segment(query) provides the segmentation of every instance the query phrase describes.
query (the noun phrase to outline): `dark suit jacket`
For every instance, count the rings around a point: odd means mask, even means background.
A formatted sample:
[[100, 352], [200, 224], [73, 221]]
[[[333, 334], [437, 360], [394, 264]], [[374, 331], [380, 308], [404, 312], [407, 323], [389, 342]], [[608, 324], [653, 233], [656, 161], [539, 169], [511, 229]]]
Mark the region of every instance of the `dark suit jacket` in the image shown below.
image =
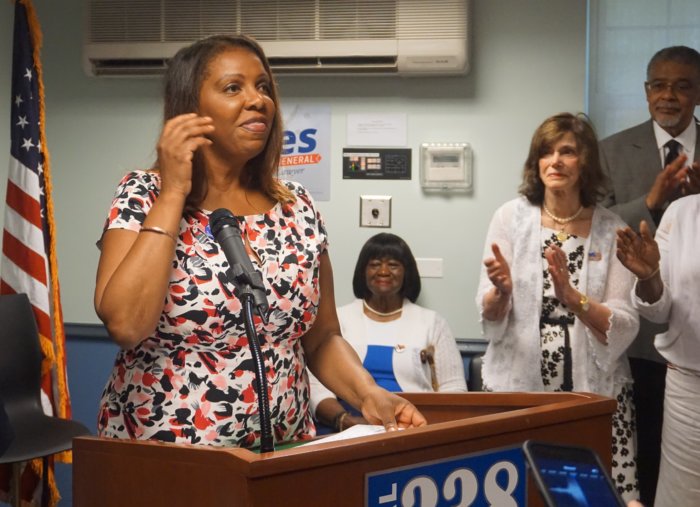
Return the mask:
[[[630, 226], [637, 230], [641, 220], [646, 220], [653, 233], [656, 229], [652, 216], [646, 206], [645, 199], [659, 172], [663, 169], [654, 132], [652, 119], [643, 123], [610, 136], [599, 143], [601, 163], [603, 171], [609, 179], [609, 186], [602, 203], [620, 216]], [[660, 325], [641, 319], [639, 334], [628, 350], [628, 355], [661, 362], [666, 362], [653, 347], [653, 337], [667, 329], [667, 325]], [[694, 157], [696, 161], [700, 160], [700, 129], [698, 130]]]
[[[663, 168], [660, 158], [654, 133], [652, 119], [643, 123], [610, 136], [599, 143], [602, 169], [611, 182], [602, 204], [610, 208], [632, 227], [637, 230], [641, 220], [646, 220], [654, 233], [656, 228], [645, 202], [646, 196], [656, 177]], [[700, 161], [700, 135], [697, 135], [694, 157], [696, 161]]]

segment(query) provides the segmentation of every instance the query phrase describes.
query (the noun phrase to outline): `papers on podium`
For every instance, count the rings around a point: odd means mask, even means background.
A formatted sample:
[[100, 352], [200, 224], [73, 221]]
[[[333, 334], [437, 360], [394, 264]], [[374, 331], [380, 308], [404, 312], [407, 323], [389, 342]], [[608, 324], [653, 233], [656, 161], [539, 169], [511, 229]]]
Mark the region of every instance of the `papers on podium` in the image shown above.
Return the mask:
[[384, 433], [386, 431], [383, 425], [354, 425], [344, 431], [330, 435], [326, 437], [314, 440], [303, 445], [305, 446], [342, 440]]

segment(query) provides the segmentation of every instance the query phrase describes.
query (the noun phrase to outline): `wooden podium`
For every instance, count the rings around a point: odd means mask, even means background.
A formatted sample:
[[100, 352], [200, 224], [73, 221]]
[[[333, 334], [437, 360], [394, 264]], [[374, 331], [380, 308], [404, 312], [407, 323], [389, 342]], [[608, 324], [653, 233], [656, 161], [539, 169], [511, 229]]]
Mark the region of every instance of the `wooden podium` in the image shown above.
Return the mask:
[[[73, 448], [73, 494], [75, 507], [228, 506], [284, 507], [303, 506], [366, 506], [366, 474], [520, 445], [527, 439], [532, 439], [586, 446], [595, 450], [609, 469], [611, 461], [611, 418], [616, 406], [615, 400], [588, 393], [508, 393], [416, 394], [404, 393], [404, 397], [413, 402], [430, 422], [426, 427], [309, 446], [302, 446], [261, 454], [239, 448], [220, 448], [86, 437], [75, 438]], [[527, 506], [542, 505], [534, 483], [528, 479]]]

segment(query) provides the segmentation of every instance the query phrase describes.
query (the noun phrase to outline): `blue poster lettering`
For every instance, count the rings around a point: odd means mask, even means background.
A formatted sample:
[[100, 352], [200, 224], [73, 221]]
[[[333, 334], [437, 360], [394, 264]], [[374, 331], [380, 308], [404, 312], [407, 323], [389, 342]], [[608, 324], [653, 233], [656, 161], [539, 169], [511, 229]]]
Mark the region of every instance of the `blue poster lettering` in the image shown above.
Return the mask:
[[281, 152], [282, 155], [288, 155], [294, 153], [294, 146], [296, 143], [296, 137], [293, 131], [285, 130], [283, 133], [283, 148]]
[[299, 137], [299, 153], [308, 153], [313, 152], [316, 148], [316, 141], [315, 136], [318, 130], [314, 129], [307, 129], [300, 132]]
[[285, 130], [283, 136], [283, 145], [282, 155], [289, 155], [296, 152], [301, 154], [310, 153], [316, 150], [317, 144], [316, 137], [317, 129], [311, 128], [303, 130], [299, 133], [298, 140], [295, 133], [289, 130]]

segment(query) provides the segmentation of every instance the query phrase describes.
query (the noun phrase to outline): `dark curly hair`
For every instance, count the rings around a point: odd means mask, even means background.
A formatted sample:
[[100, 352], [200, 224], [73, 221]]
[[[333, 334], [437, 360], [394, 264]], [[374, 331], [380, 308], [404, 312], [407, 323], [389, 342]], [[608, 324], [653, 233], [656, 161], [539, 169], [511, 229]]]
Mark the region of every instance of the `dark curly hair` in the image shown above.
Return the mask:
[[[200, 40], [179, 50], [170, 61], [164, 77], [164, 123], [170, 119], [179, 115], [199, 111], [199, 96], [203, 82], [208, 76], [209, 64], [221, 53], [232, 48], [242, 48], [248, 50], [259, 58], [270, 79], [270, 96], [276, 108], [272, 126], [267, 142], [262, 152], [248, 162], [244, 170], [241, 183], [247, 188], [259, 190], [264, 194], [278, 202], [287, 202], [294, 201], [294, 197], [286, 187], [277, 180], [277, 175], [283, 140], [283, 130], [278, 91], [274, 81], [269, 63], [261, 47], [253, 38], [243, 35], [214, 35]], [[192, 210], [198, 207], [207, 195], [208, 185], [200, 152], [196, 152], [193, 161], [193, 174], [192, 189], [186, 200], [186, 210]]]
[[365, 299], [372, 294], [366, 283], [366, 268], [371, 260], [380, 259], [393, 259], [399, 261], [404, 269], [404, 278], [401, 289], [401, 295], [415, 303], [421, 291], [421, 283], [416, 261], [407, 243], [399, 236], [389, 233], [380, 233], [369, 238], [360, 251], [354, 272], [352, 285], [354, 294], [357, 298]]
[[555, 144], [567, 133], [573, 133], [579, 155], [580, 179], [580, 196], [581, 204], [586, 207], [596, 204], [602, 196], [606, 180], [601, 168], [597, 138], [592, 125], [587, 117], [583, 114], [560, 113], [546, 119], [536, 130], [533, 135], [528, 156], [523, 171], [523, 180], [519, 188], [519, 192], [526, 197], [531, 204], [538, 205], [543, 204], [545, 188], [539, 173], [539, 162], [541, 158], [551, 152]]

